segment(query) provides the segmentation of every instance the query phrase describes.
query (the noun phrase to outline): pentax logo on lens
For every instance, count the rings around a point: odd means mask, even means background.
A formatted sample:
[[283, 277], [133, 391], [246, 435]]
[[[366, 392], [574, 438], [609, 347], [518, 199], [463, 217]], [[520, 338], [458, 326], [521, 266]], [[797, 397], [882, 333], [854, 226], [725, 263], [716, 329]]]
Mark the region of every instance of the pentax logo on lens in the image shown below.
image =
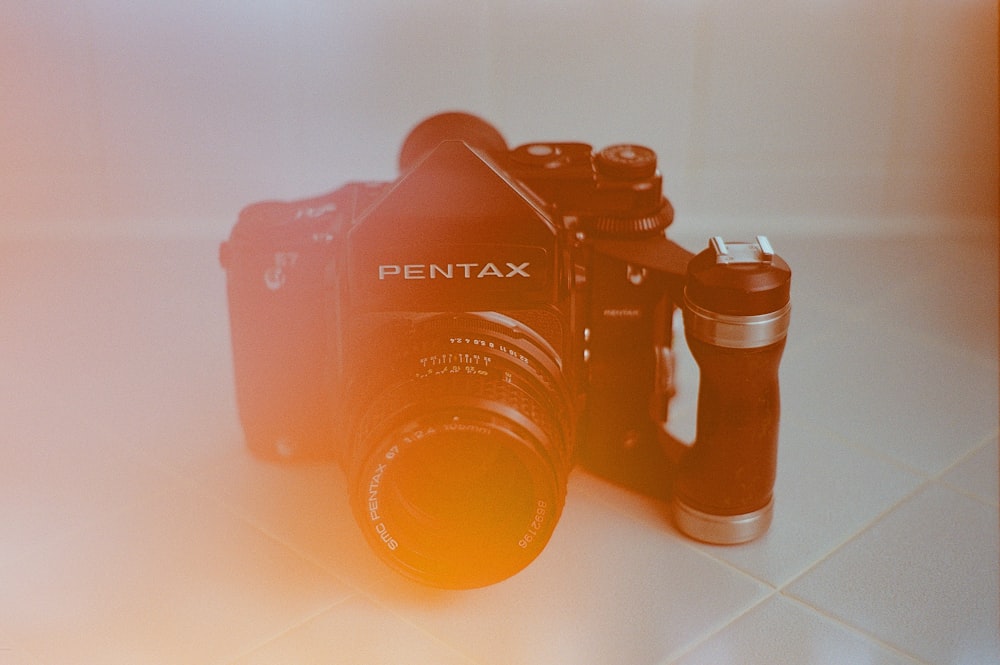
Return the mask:
[[353, 255], [350, 262], [351, 284], [367, 307], [411, 309], [411, 305], [433, 309], [474, 309], [497, 300], [539, 301], [549, 297], [552, 284], [552, 254], [543, 247], [514, 245], [436, 244], [404, 247], [394, 246], [379, 249], [367, 256]]
[[508, 261], [499, 266], [495, 263], [490, 262], [483, 264], [476, 263], [418, 264], [382, 264], [378, 266], [378, 274], [379, 280], [398, 278], [406, 280], [441, 279], [527, 278], [531, 277], [529, 271], [530, 261], [515, 263]]

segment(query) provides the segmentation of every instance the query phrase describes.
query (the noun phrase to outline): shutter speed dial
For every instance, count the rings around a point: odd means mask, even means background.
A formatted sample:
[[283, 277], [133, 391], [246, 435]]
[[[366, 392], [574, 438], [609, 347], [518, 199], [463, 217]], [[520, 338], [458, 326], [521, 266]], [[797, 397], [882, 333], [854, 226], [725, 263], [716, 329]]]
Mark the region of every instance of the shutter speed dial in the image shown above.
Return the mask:
[[596, 155], [595, 165], [599, 174], [609, 178], [624, 180], [639, 180], [653, 177], [656, 173], [657, 161], [656, 153], [652, 150], [643, 146], [628, 144], [617, 144], [603, 149]]
[[[594, 167], [599, 179], [604, 179], [606, 187], [628, 189], [637, 194], [651, 189], [655, 185], [658, 193], [660, 187], [656, 153], [648, 147], [632, 144], [617, 144], [605, 148], [594, 156]], [[593, 230], [602, 237], [627, 239], [652, 236], [661, 233], [673, 220], [673, 209], [665, 198], [659, 197], [654, 203], [649, 201], [627, 212], [600, 215], [593, 221]]]

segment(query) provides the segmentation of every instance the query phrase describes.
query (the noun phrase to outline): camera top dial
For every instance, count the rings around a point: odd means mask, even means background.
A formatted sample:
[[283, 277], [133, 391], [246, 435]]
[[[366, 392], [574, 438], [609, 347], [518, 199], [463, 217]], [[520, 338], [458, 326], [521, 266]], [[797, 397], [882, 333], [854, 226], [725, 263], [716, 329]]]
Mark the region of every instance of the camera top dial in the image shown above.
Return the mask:
[[604, 238], [629, 239], [647, 237], [661, 233], [673, 220], [673, 209], [667, 199], [659, 195], [660, 184], [662, 179], [657, 170], [657, 155], [651, 148], [633, 144], [616, 144], [603, 149], [593, 157], [598, 189], [617, 190], [630, 190], [647, 193], [646, 199], [655, 194], [658, 201], [653, 207], [646, 205], [633, 205], [621, 210], [603, 211], [593, 218], [591, 231]]
[[657, 165], [657, 156], [653, 150], [643, 146], [628, 144], [619, 144], [607, 147], [596, 154], [595, 159], [595, 166], [599, 174], [611, 178], [623, 180], [637, 180], [655, 177]]

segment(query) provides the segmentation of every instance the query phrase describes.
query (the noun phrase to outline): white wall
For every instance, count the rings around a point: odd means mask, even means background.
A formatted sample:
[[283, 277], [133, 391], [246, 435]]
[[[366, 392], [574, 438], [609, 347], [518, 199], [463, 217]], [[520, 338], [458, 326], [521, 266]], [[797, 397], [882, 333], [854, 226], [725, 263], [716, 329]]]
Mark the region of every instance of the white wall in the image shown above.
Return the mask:
[[602, 1], [480, 0], [252, 1], [8, 0], [0, 6], [0, 223], [5, 228], [60, 234], [80, 232], [227, 233], [240, 207], [260, 198], [294, 198], [323, 192], [349, 178], [391, 179], [400, 141], [416, 120], [439, 110], [461, 107], [494, 122], [512, 145], [536, 139], [577, 139], [600, 146], [619, 141], [641, 141], [657, 150], [680, 226], [746, 227], [776, 235], [822, 229], [852, 232], [970, 230], [996, 231], [998, 203], [997, 4], [991, 0], [779, 0], [738, 2], [723, 0]]

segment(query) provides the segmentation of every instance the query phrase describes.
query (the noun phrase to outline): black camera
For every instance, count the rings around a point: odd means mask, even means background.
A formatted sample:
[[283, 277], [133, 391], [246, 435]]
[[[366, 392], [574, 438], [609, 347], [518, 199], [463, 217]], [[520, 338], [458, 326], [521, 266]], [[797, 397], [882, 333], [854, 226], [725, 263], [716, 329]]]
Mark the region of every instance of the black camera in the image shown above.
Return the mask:
[[[674, 219], [652, 149], [620, 144], [598, 151], [578, 142], [538, 142], [511, 149], [492, 125], [466, 113], [446, 113], [423, 120], [405, 139], [399, 158], [401, 176], [393, 182], [351, 182], [326, 195], [293, 202], [261, 202], [246, 207], [220, 251], [227, 283], [237, 402], [249, 449], [262, 457], [280, 460], [335, 460], [346, 474], [353, 514], [373, 549], [395, 570], [429, 585], [466, 589], [497, 582], [519, 571], [540, 553], [560, 518], [570, 469], [577, 462], [618, 484], [673, 502], [677, 527], [694, 538], [717, 543], [740, 543], [762, 534], [770, 525], [779, 415], [778, 367], [789, 322], [790, 270], [762, 235], [743, 243], [714, 238], [697, 257], [666, 238], [665, 229]], [[673, 384], [672, 324], [677, 307], [683, 309], [685, 335], [701, 370], [696, 442], [689, 446], [671, 438], [665, 428]]]

